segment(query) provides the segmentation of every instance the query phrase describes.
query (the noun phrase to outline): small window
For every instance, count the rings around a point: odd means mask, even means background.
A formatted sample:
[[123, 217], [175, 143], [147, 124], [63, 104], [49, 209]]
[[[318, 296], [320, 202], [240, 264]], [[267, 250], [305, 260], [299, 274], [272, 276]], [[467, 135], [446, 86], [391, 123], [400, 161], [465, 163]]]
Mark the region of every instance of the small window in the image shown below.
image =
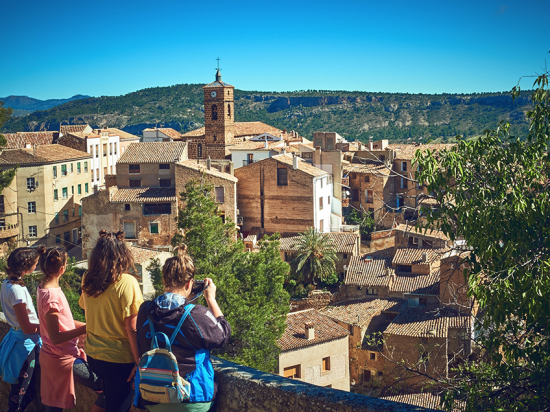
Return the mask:
[[343, 259], [347, 259], [348, 256], [345, 252], [343, 255]]
[[159, 170], [169, 170], [170, 168], [170, 164], [159, 164]]
[[364, 181], [365, 183], [369, 183], [370, 181], [370, 177], [368, 176], [364, 176]]
[[62, 166], [61, 164], [61, 176], [66, 176], [67, 174], [67, 167], [64, 163]]
[[96, 156], [95, 156], [96, 158], [99, 157], [99, 144], [97, 144], [96, 146], [95, 144], [96, 150]]
[[385, 160], [385, 155], [380, 155], [379, 157], [380, 161], [384, 162]]
[[300, 379], [301, 377], [301, 365], [296, 365], [290, 367], [284, 368], [284, 377], [292, 379]]
[[140, 173], [140, 164], [130, 164], [129, 167], [129, 173], [133, 173], [137, 174]]
[[79, 205], [79, 217], [83, 216], [82, 215], [82, 206]]
[[426, 306], [427, 304], [427, 298], [419, 298], [418, 303], [419, 306]]
[[371, 378], [371, 371], [369, 370], [364, 370], [363, 373], [363, 381], [366, 382], [370, 382]]
[[376, 359], [376, 354], [374, 353], [370, 353], [370, 360], [371, 360], [375, 361]]
[[217, 203], [224, 203], [224, 188], [223, 186], [221, 187], [215, 187], [215, 199]]
[[197, 146], [197, 156], [198, 158], [202, 158], [203, 154], [202, 145], [200, 142]]
[[280, 186], [287, 186], [288, 184], [288, 172], [286, 167], [282, 167], [277, 169], [277, 185]]
[[69, 220], [69, 211], [67, 210], [63, 210], [63, 221], [65, 222]]
[[324, 231], [324, 221], [322, 218], [319, 223], [319, 230], [322, 234]]
[[57, 201], [58, 199], [58, 189], [54, 189], [54, 201]]
[[331, 367], [330, 366], [330, 357], [326, 357], [322, 359], [322, 371], [330, 371]]
[[373, 190], [366, 190], [365, 195], [366, 193], [366, 203], [373, 203]]
[[379, 377], [382, 377], [383, 376], [383, 372], [379, 371], [378, 374]]
[[327, 197], [327, 204], [330, 205], [330, 197], [331, 199], [330, 195], [328, 196]]
[[84, 163], [84, 172], [88, 172], [88, 163], [86, 160]]
[[57, 166], [53, 166], [53, 178], [57, 178]]
[[359, 199], [359, 189], [352, 189], [352, 201], [358, 201]]
[[66, 188], [62, 188], [62, 195], [63, 199], [64, 199], [68, 198], [68, 188], [64, 187]]
[[27, 178], [27, 190], [32, 191], [35, 189], [35, 178], [33, 177], [29, 178]]
[[369, 295], [378, 295], [378, 290], [373, 288], [367, 288], [366, 290], [366, 294]]
[[103, 144], [103, 155], [104, 157], [107, 156], [107, 144], [105, 144], [107, 143]]
[[81, 163], [79, 162], [77, 162], [77, 174], [80, 174], [81, 172]]
[[[217, 105], [213, 104], [211, 108], [211, 114], [212, 120], [217, 120], [217, 114], [218, 116], [217, 109]], [[222, 115], [223, 113], [223, 108], [222, 110]]]
[[83, 194], [82, 193], [82, 189], [81, 184], [78, 184], [77, 189], [78, 196], [79, 195]]
[[397, 268], [398, 272], [411, 273], [412, 273], [412, 266], [410, 265], [397, 265]]
[[70, 165], [70, 169], [71, 175], [73, 173], [74, 169], [74, 165], [72, 162]]
[[352, 179], [356, 179], [357, 177], [356, 173], [352, 173]]
[[407, 182], [404, 177], [401, 177], [401, 189], [406, 189], [407, 187]]
[[36, 213], [36, 202], [32, 201], [34, 202], [28, 202], [28, 213]]
[[141, 179], [131, 179], [130, 181], [129, 179], [129, 184], [130, 188], [137, 188], [141, 187]]
[[55, 242], [56, 244], [60, 244], [61, 243], [61, 239], [59, 235], [55, 235]]
[[170, 187], [171, 185], [171, 179], [159, 179], [159, 186], [162, 187]]
[[56, 211], [54, 219], [56, 224], [59, 224], [59, 215]]
[[171, 203], [156, 203], [152, 204], [143, 204], [143, 215], [147, 216], [148, 215], [152, 215], [171, 214]]
[[74, 186], [71, 186], [71, 195], [74, 195]]
[[323, 197], [320, 197], [319, 200], [319, 210], [323, 210]]
[[85, 193], [87, 194], [89, 191], [89, 184], [87, 183], [85, 183]]
[[125, 238], [132, 239], [136, 238], [136, 223], [132, 221], [130, 222], [123, 222], [123, 229], [125, 233]]
[[354, 326], [352, 325], [348, 325], [348, 329], [350, 333], [351, 337], [352, 336], [354, 335]]
[[320, 187], [322, 190], [323, 186], [324, 178], [321, 178], [320, 181]]
[[34, 238], [38, 237], [37, 236], [37, 226], [35, 225], [33, 226], [29, 226], [29, 237]]
[[124, 210], [126, 211], [130, 211], [131, 210], [130, 208], [130, 204], [125, 204], [124, 206]]
[[70, 243], [71, 239], [70, 232], [64, 232], [64, 241], [66, 244]]
[[402, 162], [401, 165], [401, 171], [407, 171], [407, 162]]
[[72, 211], [72, 216], [75, 217], [75, 209], [73, 206]]
[[157, 222], [151, 222], [150, 225], [150, 233], [153, 234], [159, 234], [159, 223]]
[[228, 117], [231, 118], [231, 107], [228, 103]]

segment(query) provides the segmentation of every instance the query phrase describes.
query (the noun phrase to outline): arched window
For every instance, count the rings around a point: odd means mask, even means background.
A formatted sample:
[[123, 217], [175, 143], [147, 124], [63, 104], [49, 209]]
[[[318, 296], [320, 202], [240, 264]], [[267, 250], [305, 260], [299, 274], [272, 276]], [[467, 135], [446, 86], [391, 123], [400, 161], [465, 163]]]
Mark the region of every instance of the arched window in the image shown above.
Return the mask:
[[202, 144], [199, 143], [197, 147], [197, 156], [198, 158], [202, 158]]
[[228, 117], [231, 118], [231, 107], [229, 103], [228, 106]]
[[212, 120], [217, 120], [217, 105], [213, 104], [215, 105], [212, 105]]

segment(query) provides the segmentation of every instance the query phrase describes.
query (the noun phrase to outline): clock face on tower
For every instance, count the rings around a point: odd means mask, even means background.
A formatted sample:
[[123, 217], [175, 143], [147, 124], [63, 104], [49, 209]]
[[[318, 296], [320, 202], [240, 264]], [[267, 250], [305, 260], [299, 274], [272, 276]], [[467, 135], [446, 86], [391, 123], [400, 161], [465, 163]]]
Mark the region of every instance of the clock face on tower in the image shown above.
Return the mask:
[[218, 95], [217, 94], [216, 91], [212, 91], [211, 93], [211, 97], [214, 98]]

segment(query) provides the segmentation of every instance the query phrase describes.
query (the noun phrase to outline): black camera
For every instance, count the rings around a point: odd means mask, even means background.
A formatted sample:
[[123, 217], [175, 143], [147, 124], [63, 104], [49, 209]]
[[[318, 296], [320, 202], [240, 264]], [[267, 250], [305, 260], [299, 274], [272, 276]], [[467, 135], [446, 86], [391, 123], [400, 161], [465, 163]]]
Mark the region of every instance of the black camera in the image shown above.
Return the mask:
[[205, 280], [195, 280], [191, 292], [195, 295], [203, 291], [205, 287]]

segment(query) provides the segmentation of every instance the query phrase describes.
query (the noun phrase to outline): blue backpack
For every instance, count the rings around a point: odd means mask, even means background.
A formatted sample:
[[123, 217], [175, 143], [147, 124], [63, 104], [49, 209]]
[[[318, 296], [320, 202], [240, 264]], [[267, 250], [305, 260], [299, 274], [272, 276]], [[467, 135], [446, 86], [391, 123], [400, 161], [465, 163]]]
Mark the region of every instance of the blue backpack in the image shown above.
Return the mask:
[[[178, 362], [171, 350], [171, 346], [174, 342], [185, 320], [195, 305], [189, 304], [185, 307], [185, 311], [173, 333], [169, 339], [166, 334], [159, 332], [155, 332], [154, 326], [152, 321], [149, 317], [149, 324], [152, 338], [151, 349], [143, 354], [140, 359], [136, 376], [136, 389], [144, 400], [156, 403], [180, 403], [189, 399], [191, 394], [191, 384], [180, 376]], [[158, 339], [165, 342], [165, 349], [159, 348]]]

